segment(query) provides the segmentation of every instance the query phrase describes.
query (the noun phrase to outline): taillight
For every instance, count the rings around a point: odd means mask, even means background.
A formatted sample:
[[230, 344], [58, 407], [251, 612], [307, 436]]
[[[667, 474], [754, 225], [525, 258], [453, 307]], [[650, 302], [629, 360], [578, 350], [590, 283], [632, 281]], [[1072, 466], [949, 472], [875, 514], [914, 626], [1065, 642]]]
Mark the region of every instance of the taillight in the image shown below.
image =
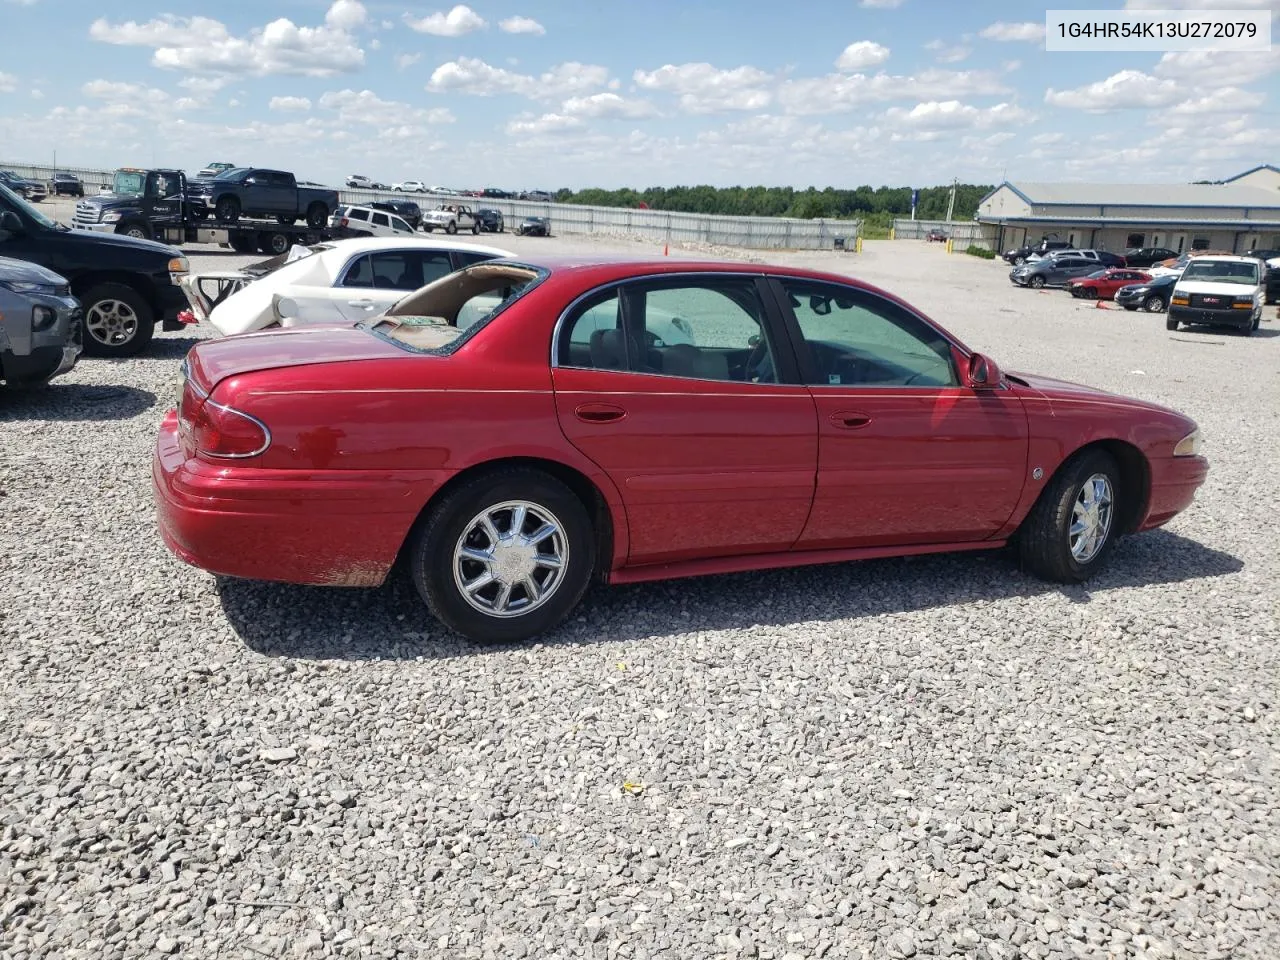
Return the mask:
[[344, 217], [341, 220], [341, 227], [346, 228], [349, 224], [348, 218]]
[[220, 459], [242, 459], [258, 456], [267, 449], [271, 441], [270, 433], [266, 425], [251, 415], [207, 398], [193, 413], [191, 423], [191, 437], [196, 450], [200, 455]]

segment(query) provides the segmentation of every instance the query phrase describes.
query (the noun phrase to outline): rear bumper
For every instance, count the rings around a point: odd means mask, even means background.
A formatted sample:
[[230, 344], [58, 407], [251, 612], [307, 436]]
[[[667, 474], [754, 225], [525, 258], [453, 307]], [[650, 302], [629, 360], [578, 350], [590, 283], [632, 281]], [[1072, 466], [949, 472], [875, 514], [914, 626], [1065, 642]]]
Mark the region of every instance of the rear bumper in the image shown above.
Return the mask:
[[179, 439], [176, 412], [170, 410], [161, 425], [153, 457], [153, 493], [159, 532], [167, 547], [184, 562], [216, 574], [252, 579], [324, 586], [377, 586], [383, 582], [428, 496], [445, 478], [443, 472], [425, 482], [396, 482], [386, 471], [290, 470], [216, 465], [186, 458]]
[[1192, 504], [1196, 492], [1206, 479], [1209, 467], [1207, 459], [1201, 456], [1165, 458], [1151, 461], [1152, 484], [1147, 514], [1139, 526], [1139, 530], [1147, 530], [1161, 526]]
[[1170, 306], [1168, 313], [1169, 319], [1182, 323], [1193, 324], [1234, 326], [1232, 327], [1246, 328], [1252, 325], [1253, 310], [1216, 310], [1178, 306]]

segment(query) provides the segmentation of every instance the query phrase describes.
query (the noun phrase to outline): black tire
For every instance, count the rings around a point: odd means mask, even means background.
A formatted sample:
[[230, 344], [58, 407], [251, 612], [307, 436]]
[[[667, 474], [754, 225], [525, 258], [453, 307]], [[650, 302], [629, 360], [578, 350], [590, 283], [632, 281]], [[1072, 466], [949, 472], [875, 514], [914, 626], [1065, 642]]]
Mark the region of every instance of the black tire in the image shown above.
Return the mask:
[[[595, 538], [587, 508], [567, 486], [541, 471], [526, 467], [500, 468], [467, 482], [445, 495], [411, 537], [410, 570], [416, 588], [434, 616], [451, 629], [476, 642], [509, 642], [527, 640], [555, 628], [578, 605], [590, 582], [595, 564]], [[560, 571], [551, 595], [527, 614], [502, 617], [480, 611], [465, 599], [454, 578], [454, 550], [475, 517], [490, 508], [517, 499], [552, 514], [562, 527], [568, 562]], [[529, 598], [522, 588], [517, 588], [523, 601]]]
[[329, 215], [329, 211], [323, 203], [317, 202], [309, 205], [306, 216], [306, 221], [308, 226], [314, 229], [321, 229], [326, 225]]
[[227, 222], [237, 222], [241, 213], [241, 203], [235, 196], [228, 196], [219, 199], [215, 207], [215, 216], [218, 221]]
[[451, 221], [446, 224], [445, 228], [445, 232], [450, 235], [453, 235], [457, 233], [457, 225], [455, 221]]
[[117, 234], [137, 239], [151, 239], [150, 231], [145, 224], [137, 223], [131, 223], [123, 225], [115, 231]]
[[429, 234], [434, 232], [434, 226], [424, 224], [422, 228], [424, 232], [429, 233]]
[[[1042, 579], [1064, 583], [1078, 583], [1088, 579], [1103, 565], [1118, 536], [1117, 519], [1122, 513], [1120, 471], [1113, 457], [1103, 450], [1094, 448], [1080, 452], [1061, 466], [1047, 485], [1020, 527], [1016, 538], [1019, 556], [1023, 567]], [[1111, 489], [1110, 513], [1102, 543], [1083, 562], [1072, 554], [1069, 533], [1077, 500], [1087, 482], [1097, 476], [1105, 477]]]
[[1143, 306], [1147, 312], [1163, 312], [1166, 305], [1162, 297], [1158, 295], [1152, 295], [1145, 300]]
[[478, 235], [480, 231], [479, 224], [477, 223], [473, 223], [472, 231], [473, 235]]
[[505, 226], [504, 224], [500, 224], [497, 232], [501, 233], [505, 233]]
[[1123, 306], [1126, 311], [1135, 311], [1139, 308], [1135, 305], [1125, 304]]
[[277, 222], [283, 225], [290, 226], [296, 223], [298, 218], [295, 216], [277, 216]]
[[282, 232], [264, 231], [258, 237], [258, 248], [261, 253], [271, 256], [277, 256], [288, 251], [290, 244], [290, 239], [288, 235]]
[[[115, 358], [134, 356], [143, 351], [154, 336], [155, 318], [151, 305], [134, 289], [123, 284], [108, 282], [95, 285], [79, 296], [84, 313], [83, 352], [89, 356]], [[130, 323], [127, 315], [130, 311], [134, 320]]]
[[1166, 318], [1166, 329], [1170, 331], [1177, 331], [1179, 328], [1179, 323], [1177, 320], [1170, 318]]
[[1042, 289], [1045, 285], [1045, 280], [1043, 276], [1036, 275], [1030, 278], [1028, 285], [1035, 289]]

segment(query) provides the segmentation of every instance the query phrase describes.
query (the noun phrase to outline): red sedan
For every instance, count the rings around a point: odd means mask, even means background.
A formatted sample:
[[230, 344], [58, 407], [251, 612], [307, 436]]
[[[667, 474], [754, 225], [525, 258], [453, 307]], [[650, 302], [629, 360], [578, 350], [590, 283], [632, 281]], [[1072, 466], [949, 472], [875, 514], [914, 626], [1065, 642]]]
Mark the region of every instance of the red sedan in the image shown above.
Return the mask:
[[1067, 287], [1073, 297], [1090, 299], [1113, 300], [1117, 291], [1125, 285], [1149, 282], [1153, 278], [1144, 272], [1130, 268], [1112, 268], [1102, 270], [1088, 276], [1072, 280]]
[[186, 358], [180, 405], [162, 423], [152, 468], [160, 531], [178, 557], [217, 574], [319, 585], [377, 586], [402, 557], [428, 607], [448, 626], [477, 640], [514, 640], [546, 632], [569, 614], [593, 580], [617, 583], [913, 554], [996, 548], [1015, 540], [1025, 568], [1053, 581], [1080, 582], [1098, 570], [1118, 536], [1159, 526], [1187, 507], [1208, 472], [1195, 422], [1163, 407], [1047, 378], [1008, 374], [894, 296], [843, 276], [752, 265], [663, 260], [655, 262], [487, 262], [458, 271], [406, 297], [386, 315], [350, 326], [282, 330], [202, 342]]

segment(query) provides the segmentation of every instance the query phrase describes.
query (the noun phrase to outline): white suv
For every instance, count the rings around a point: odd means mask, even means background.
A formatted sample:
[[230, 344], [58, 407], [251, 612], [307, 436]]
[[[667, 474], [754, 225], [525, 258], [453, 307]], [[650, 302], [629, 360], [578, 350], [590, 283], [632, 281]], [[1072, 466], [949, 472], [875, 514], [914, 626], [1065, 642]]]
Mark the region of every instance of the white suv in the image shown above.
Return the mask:
[[1237, 328], [1247, 335], [1259, 329], [1265, 297], [1264, 284], [1265, 267], [1259, 259], [1241, 256], [1205, 255], [1193, 258], [1187, 264], [1172, 292], [1166, 325], [1168, 330], [1177, 330], [1180, 323], [1229, 326]]
[[415, 232], [408, 222], [395, 214], [365, 206], [348, 206], [338, 208], [330, 218], [329, 225], [331, 229], [340, 229], [368, 236], [385, 237], [396, 237], [413, 236]]
[[394, 184], [393, 189], [394, 192], [405, 192], [424, 193], [428, 190], [422, 181], [409, 180]]

